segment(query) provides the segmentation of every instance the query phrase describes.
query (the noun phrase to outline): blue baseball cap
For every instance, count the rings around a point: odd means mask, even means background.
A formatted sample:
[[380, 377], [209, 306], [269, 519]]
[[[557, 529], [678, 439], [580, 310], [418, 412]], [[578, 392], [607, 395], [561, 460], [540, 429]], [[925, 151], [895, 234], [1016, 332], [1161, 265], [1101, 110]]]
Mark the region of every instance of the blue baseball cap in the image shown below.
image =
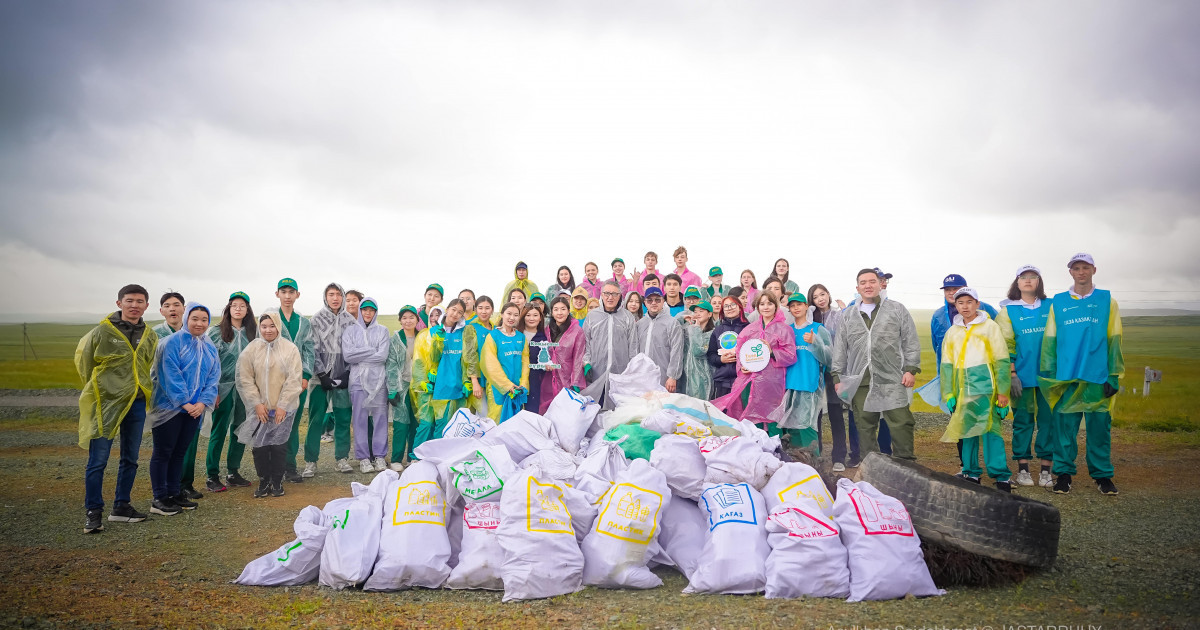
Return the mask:
[[648, 298], [653, 295], [656, 296], [663, 297], [664, 295], [663, 291], [657, 287], [650, 287], [645, 289], [644, 298]]
[[942, 288], [943, 289], [965, 287], [969, 284], [963, 276], [956, 274], [950, 274], [944, 278]]

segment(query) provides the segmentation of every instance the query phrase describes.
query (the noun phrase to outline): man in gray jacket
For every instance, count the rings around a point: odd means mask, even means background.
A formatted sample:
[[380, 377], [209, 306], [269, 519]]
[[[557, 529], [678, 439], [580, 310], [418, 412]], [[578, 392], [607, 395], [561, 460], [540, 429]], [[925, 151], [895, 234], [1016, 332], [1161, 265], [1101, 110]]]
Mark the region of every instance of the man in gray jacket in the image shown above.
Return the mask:
[[886, 421], [891, 433], [894, 457], [914, 460], [914, 432], [915, 420], [910, 409], [910, 391], [915, 383], [915, 374], [920, 372], [920, 345], [912, 317], [904, 306], [894, 300], [881, 298], [882, 281], [876, 269], [862, 269], [857, 276], [857, 286], [861, 299], [842, 313], [842, 320], [835, 341], [831, 372], [839, 397], [853, 408], [861, 446], [867, 451], [878, 451], [877, 434], [881, 417]]
[[662, 291], [656, 287], [647, 288], [644, 299], [647, 312], [636, 324], [637, 340], [637, 351], [648, 355], [658, 367], [660, 372], [660, 382], [668, 392], [676, 392], [679, 379], [682, 373], [683, 341], [683, 330], [665, 308], [665, 298]]

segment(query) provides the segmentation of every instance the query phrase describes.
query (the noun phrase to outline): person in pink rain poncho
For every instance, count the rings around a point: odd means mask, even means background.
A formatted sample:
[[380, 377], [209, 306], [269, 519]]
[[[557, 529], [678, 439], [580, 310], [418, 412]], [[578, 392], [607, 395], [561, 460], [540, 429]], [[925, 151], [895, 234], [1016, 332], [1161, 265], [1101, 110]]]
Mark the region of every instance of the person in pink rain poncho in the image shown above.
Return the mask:
[[757, 339], [766, 340], [770, 349], [770, 358], [767, 367], [756, 373], [746, 371], [739, 362], [735, 381], [729, 394], [711, 402], [734, 418], [747, 420], [763, 426], [772, 435], [779, 434], [776, 423], [785, 417], [786, 369], [796, 361], [796, 349], [793, 334], [784, 317], [777, 298], [771, 293], [763, 292], [756, 297], [754, 305], [760, 316], [758, 320], [748, 325], [739, 333], [735, 353], [738, 357], [744, 342]]

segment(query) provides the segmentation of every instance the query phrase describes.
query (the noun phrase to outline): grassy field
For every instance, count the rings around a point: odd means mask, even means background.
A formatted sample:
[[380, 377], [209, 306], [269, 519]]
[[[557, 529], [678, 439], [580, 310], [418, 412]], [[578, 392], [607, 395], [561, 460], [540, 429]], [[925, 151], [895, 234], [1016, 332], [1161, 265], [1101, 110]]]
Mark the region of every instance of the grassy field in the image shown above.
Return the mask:
[[[666, 586], [649, 591], [585, 591], [544, 601], [502, 604], [497, 593], [437, 591], [371, 594], [354, 591], [333, 592], [313, 585], [283, 589], [258, 589], [230, 585], [246, 563], [292, 539], [291, 525], [299, 508], [348, 495], [348, 483], [366, 476], [331, 473], [331, 445], [324, 445], [318, 478], [288, 487], [284, 498], [253, 500], [247, 488], [204, 497], [197, 512], [135, 524], [109, 523], [101, 536], [82, 536], [82, 476], [87, 454], [75, 446], [75, 422], [32, 418], [0, 422], [0, 550], [8, 559], [0, 571], [0, 626], [89, 627], [275, 627], [384, 626], [435, 628], [485, 626], [489, 628], [562, 627], [751, 628], [925, 626], [997, 628], [1008, 624], [1162, 628], [1194, 626], [1200, 615], [1200, 547], [1189, 525], [1200, 520], [1200, 489], [1188, 472], [1200, 466], [1200, 437], [1190, 397], [1200, 373], [1200, 320], [1126, 319], [1127, 387], [1139, 386], [1142, 365], [1165, 370], [1165, 383], [1155, 385], [1150, 399], [1128, 394], [1120, 399], [1113, 438], [1120, 497], [1100, 496], [1082, 474], [1072, 495], [1054, 495], [1039, 488], [1019, 491], [1061, 507], [1063, 524], [1059, 558], [1052, 570], [1035, 574], [1019, 584], [988, 588], [951, 588], [943, 598], [850, 604], [825, 600], [778, 601], [754, 597], [680, 595], [686, 580], [672, 570], [659, 570]], [[0, 326], [0, 388], [77, 387], [70, 357], [86, 326], [30, 326], [38, 361], [20, 361], [20, 326]], [[951, 473], [958, 469], [954, 447], [938, 442], [944, 417], [921, 414], [916, 447], [923, 464]], [[150, 440], [144, 440], [134, 496], [136, 506], [148, 508]], [[111, 493], [117, 469], [115, 455], [107, 472], [106, 493]], [[925, 372], [932, 373], [932, 353], [925, 338]], [[248, 454], [242, 472], [253, 477]]]

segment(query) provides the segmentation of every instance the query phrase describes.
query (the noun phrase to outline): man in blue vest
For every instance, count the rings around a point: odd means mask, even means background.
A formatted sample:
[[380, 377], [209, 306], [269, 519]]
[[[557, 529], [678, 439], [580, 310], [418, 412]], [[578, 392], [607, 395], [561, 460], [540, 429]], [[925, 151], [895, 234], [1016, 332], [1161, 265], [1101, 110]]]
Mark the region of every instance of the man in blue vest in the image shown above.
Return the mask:
[[1077, 436], [1081, 421], [1086, 424], [1086, 459], [1089, 473], [1102, 494], [1115, 495], [1119, 492], [1112, 478], [1114, 474], [1111, 458], [1111, 411], [1119, 380], [1124, 374], [1122, 346], [1122, 326], [1117, 303], [1108, 291], [1095, 288], [1092, 279], [1097, 270], [1092, 256], [1079, 252], [1067, 264], [1074, 282], [1072, 288], [1053, 297], [1041, 349], [1038, 380], [1056, 417], [1056, 435], [1058, 442], [1052, 471], [1056, 478], [1053, 491], [1062, 495], [1071, 491], [1078, 451]]

